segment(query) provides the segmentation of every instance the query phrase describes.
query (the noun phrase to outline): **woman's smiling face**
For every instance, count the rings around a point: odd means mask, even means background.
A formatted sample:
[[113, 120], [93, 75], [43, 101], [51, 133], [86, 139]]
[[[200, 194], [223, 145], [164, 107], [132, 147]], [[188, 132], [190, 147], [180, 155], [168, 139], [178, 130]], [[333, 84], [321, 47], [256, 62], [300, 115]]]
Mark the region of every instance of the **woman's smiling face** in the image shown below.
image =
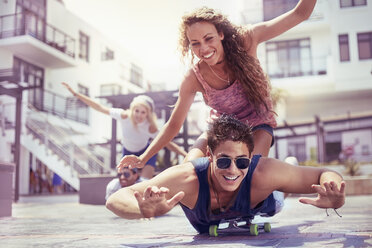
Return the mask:
[[146, 120], [148, 113], [148, 112], [145, 106], [141, 105], [142, 104], [137, 104], [133, 109], [133, 116], [134, 122], [138, 124], [144, 122]]
[[214, 25], [208, 22], [198, 22], [188, 26], [186, 34], [193, 52], [198, 58], [203, 60], [210, 65], [214, 65], [223, 60], [224, 58], [224, 51], [221, 40], [222, 41], [224, 37], [223, 33], [219, 33]]

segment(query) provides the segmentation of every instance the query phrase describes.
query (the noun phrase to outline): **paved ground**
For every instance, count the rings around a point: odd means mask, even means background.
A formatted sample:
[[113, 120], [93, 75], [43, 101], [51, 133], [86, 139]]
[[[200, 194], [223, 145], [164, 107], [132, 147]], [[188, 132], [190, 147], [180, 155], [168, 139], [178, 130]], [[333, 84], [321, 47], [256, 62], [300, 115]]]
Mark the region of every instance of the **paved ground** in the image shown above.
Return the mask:
[[197, 234], [183, 215], [182, 210], [178, 207], [174, 208], [168, 215], [151, 220], [124, 220], [115, 216], [103, 206], [99, 206], [79, 204], [77, 195], [56, 196], [21, 197], [19, 203], [13, 205], [13, 218], [0, 218], [0, 248], [25, 247], [138, 247], [142, 248], [153, 247], [187, 247], [191, 246], [204, 247], [340, 247], [372, 247], [372, 195], [364, 196], [348, 196], [345, 206], [338, 210], [342, 217], [338, 217], [333, 211], [329, 211], [330, 216], [327, 217], [324, 210], [298, 203], [297, 198], [291, 197], [286, 199], [284, 211], [271, 219], [272, 227], [272, 233], [263, 233], [256, 237], [247, 235], [234, 236], [212, 237]]

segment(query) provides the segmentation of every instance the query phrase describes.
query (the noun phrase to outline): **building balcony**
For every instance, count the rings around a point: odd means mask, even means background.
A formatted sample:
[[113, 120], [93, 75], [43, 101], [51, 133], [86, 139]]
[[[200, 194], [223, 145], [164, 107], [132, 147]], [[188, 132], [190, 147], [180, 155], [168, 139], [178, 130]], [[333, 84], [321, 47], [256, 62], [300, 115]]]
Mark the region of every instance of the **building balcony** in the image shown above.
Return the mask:
[[323, 57], [294, 60], [287, 60], [283, 59], [276, 63], [267, 63], [268, 68], [267, 72], [272, 85], [279, 88], [284, 89], [289, 93], [298, 94], [313, 94], [317, 92], [333, 92], [335, 85], [333, 78], [331, 56], [325, 56]]
[[20, 73], [15, 70], [17, 69], [13, 68], [9, 68], [5, 69], [0, 69], [0, 82], [4, 82], [6, 81], [14, 84], [18, 84], [20, 81]]
[[[71, 120], [88, 125], [89, 125], [89, 107], [76, 98], [74, 97], [66, 97], [44, 89], [38, 88], [33, 92], [29, 93], [29, 103], [37, 109], [37, 110], [49, 113], [58, 116], [62, 118]], [[32, 97], [36, 95], [38, 97]]]
[[0, 69], [0, 95], [6, 94], [12, 96], [18, 96], [20, 92], [21, 92], [26, 89], [33, 89], [41, 86], [37, 84], [35, 85], [30, 85], [26, 82], [21, 82], [20, 72], [18, 71], [14, 68], [8, 68], [6, 69]]
[[270, 78], [288, 78], [295, 77], [314, 76], [318, 76], [327, 75], [327, 57], [320, 57], [316, 58], [309, 58], [305, 59], [303, 58], [291, 59], [287, 59], [277, 58], [277, 60], [272, 60], [267, 62], [267, 71]]
[[23, 13], [18, 13], [10, 15], [0, 16], [0, 48], [3, 48], [12, 52], [18, 57], [22, 58], [31, 62], [47, 68], [62, 68], [74, 66], [76, 65], [75, 56], [75, 39], [74, 39], [60, 30], [47, 23], [43, 20], [34, 16], [29, 16]]
[[[241, 13], [241, 20], [243, 24], [253, 24], [261, 22], [268, 21], [285, 13], [294, 8], [298, 1], [299, 0], [264, 0], [264, 1], [255, 4], [251, 4], [255, 1], [248, 1], [245, 5], [244, 9]], [[328, 1], [318, 1], [309, 19], [305, 21], [281, 35], [282, 38], [284, 34], [301, 33], [305, 33], [317, 31], [322, 30], [326, 30], [330, 29], [331, 24], [330, 23], [329, 16], [330, 10]]]

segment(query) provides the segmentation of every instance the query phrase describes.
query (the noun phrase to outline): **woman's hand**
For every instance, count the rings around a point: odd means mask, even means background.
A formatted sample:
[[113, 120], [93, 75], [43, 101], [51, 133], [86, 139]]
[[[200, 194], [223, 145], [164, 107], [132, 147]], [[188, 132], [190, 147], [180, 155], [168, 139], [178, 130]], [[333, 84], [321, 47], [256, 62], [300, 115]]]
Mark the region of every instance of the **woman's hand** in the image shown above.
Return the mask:
[[129, 169], [136, 168], [143, 168], [145, 164], [141, 159], [140, 157], [133, 155], [126, 155], [121, 159], [120, 163], [116, 167], [119, 172], [122, 168], [124, 168], [128, 167]]
[[208, 124], [212, 124], [214, 121], [220, 117], [220, 114], [214, 109], [210, 109], [209, 117], [207, 118], [207, 122]]
[[306, 204], [310, 204], [320, 208], [332, 208], [336, 209], [341, 207], [344, 205], [345, 201], [345, 183], [346, 182], [342, 181], [339, 189], [335, 182], [331, 181], [332, 182], [326, 182], [322, 185], [324, 186], [318, 185], [312, 185], [312, 188], [318, 193], [318, 197], [316, 199], [308, 198], [303, 198], [303, 197], [299, 199], [300, 202]]
[[138, 205], [142, 215], [146, 218], [149, 218], [163, 215], [170, 211], [185, 195], [183, 191], [181, 191], [174, 195], [171, 199], [167, 200], [166, 196], [169, 192], [169, 188], [161, 187], [160, 189], [156, 186], [148, 186], [141, 195], [138, 191], [134, 191], [134, 195], [138, 203]]
[[70, 87], [70, 85], [64, 82], [60, 83], [67, 88], [74, 96], [76, 95], [75, 91]]

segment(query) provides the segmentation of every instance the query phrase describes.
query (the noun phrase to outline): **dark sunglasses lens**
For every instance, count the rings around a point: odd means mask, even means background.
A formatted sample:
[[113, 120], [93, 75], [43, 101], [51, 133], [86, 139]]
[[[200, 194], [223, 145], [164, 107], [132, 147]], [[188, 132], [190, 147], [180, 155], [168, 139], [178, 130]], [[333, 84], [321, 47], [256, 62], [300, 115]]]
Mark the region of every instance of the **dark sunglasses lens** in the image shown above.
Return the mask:
[[231, 162], [231, 159], [226, 157], [220, 157], [222, 158], [218, 158], [217, 161], [217, 167], [221, 169], [226, 169], [230, 166]]
[[244, 169], [248, 168], [248, 167], [250, 163], [250, 159], [246, 158], [237, 158], [236, 161], [236, 166], [240, 169]]
[[128, 178], [132, 175], [128, 172], [124, 172], [122, 173], [118, 173], [117, 176], [120, 177], [123, 175], [125, 178]]

